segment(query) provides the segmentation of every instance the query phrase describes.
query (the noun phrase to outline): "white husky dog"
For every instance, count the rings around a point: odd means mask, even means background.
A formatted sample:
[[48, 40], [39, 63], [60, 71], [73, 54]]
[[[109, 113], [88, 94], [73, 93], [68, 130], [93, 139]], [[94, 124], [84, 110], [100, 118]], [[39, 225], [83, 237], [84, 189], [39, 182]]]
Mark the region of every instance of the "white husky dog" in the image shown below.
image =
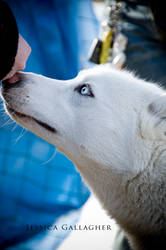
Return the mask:
[[19, 81], [15, 84], [3, 84], [2, 93], [9, 115], [17, 122], [54, 145], [74, 162], [83, 177], [98, 198], [109, 215], [114, 218], [124, 231], [133, 249], [166, 250], [166, 95], [163, 89], [139, 79], [132, 74], [124, 71], [120, 71], [104, 66], [99, 66], [94, 68], [82, 71], [75, 79], [64, 81], [51, 79], [31, 73], [19, 73]]

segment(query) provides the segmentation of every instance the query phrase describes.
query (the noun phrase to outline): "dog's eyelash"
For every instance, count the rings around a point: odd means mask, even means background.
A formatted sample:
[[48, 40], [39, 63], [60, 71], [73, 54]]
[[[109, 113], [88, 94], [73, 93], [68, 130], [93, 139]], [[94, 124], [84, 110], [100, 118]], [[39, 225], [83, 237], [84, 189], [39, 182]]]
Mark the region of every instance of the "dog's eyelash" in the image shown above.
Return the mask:
[[80, 85], [76, 87], [75, 87], [74, 91], [76, 91], [81, 95], [82, 95], [81, 92], [82, 88], [87, 87], [89, 89], [89, 93], [83, 96], [95, 97], [91, 88], [90, 84], [86, 83], [81, 85]]

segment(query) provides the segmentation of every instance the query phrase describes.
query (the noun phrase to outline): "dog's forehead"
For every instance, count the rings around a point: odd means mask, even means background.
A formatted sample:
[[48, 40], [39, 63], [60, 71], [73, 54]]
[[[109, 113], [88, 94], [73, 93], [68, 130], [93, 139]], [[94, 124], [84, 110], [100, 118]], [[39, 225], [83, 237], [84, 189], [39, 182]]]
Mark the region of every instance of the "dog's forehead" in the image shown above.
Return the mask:
[[96, 93], [104, 93], [110, 96], [119, 94], [118, 95], [122, 98], [128, 96], [128, 100], [133, 100], [134, 97], [136, 92], [139, 99], [143, 92], [143, 96], [147, 90], [145, 89], [145, 85], [144, 81], [136, 77], [133, 73], [125, 71], [126, 70], [118, 70], [114, 68], [110, 67], [103, 65], [105, 66], [96, 66], [93, 68], [87, 69], [80, 72], [77, 79], [79, 83], [88, 83], [95, 89]]
[[87, 69], [80, 71], [77, 77], [77, 79], [83, 82], [88, 82], [90, 85], [90, 83], [94, 85], [98, 85], [100, 82], [100, 86], [103, 83], [107, 84], [112, 77], [111, 76], [111, 71], [105, 67], [101, 66], [96, 66], [96, 67], [88, 69]]
[[102, 75], [103, 77], [103, 73], [105, 73], [110, 74], [112, 70], [112, 69], [105, 66], [95, 66], [95, 67], [87, 69], [82, 70], [79, 72], [79, 76], [83, 77], [90, 76], [88, 77], [93, 76], [94, 78], [97, 74], [97, 76]]
[[[126, 82], [121, 74], [123, 74], [119, 71], [111, 68], [112, 67], [100, 66], [96, 66], [96, 67], [80, 71], [80, 72], [77, 77], [78, 82], [84, 83], [88, 83], [97, 90], [97, 89], [101, 91], [102, 89], [108, 91], [106, 92], [113, 91], [118, 91], [119, 88], [122, 89], [124, 88], [124, 85], [126, 85]], [[123, 85], [122, 83], [123, 81]]]

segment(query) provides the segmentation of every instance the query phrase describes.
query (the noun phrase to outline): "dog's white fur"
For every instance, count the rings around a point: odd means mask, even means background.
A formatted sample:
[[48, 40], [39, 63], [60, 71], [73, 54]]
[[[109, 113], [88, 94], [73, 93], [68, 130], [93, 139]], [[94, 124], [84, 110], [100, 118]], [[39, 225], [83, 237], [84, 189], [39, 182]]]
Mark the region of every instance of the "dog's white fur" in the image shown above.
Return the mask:
[[[103, 205], [109, 215], [113, 217], [125, 232], [130, 242], [133, 249], [166, 249], [166, 138], [166, 96], [164, 90], [153, 84], [137, 78], [132, 74], [124, 71], [120, 71], [104, 66], [99, 66], [92, 69], [82, 71], [75, 79], [64, 81], [50, 79], [36, 74], [28, 73], [21, 75], [23, 84], [19, 84], [7, 90], [7, 94], [3, 89], [3, 95], [5, 99], [7, 108], [14, 119], [23, 126], [37, 134], [49, 142], [55, 145], [73, 161], [76, 165], [81, 174]], [[43, 122], [56, 129], [56, 133], [49, 131], [38, 124], [31, 118], [18, 116], [12, 113], [8, 107], [12, 107], [13, 110], [27, 115]], [[90, 84], [94, 97], [82, 95], [78, 92], [77, 87], [86, 83]]]

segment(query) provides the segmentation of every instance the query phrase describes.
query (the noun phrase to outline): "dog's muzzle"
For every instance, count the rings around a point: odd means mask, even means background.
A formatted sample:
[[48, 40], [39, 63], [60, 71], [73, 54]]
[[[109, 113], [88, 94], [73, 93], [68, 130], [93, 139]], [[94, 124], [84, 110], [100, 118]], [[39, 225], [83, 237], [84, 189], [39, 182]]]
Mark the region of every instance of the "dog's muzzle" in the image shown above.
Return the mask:
[[34, 121], [39, 125], [49, 131], [55, 133], [57, 132], [55, 128], [52, 127], [46, 123], [42, 121], [24, 113], [24, 111], [23, 107], [29, 103], [29, 97], [27, 93], [26, 82], [26, 77], [27, 79], [26, 73], [23, 73], [19, 72], [21, 73], [16, 73], [16, 75], [12, 78], [10, 80], [6, 80], [2, 82], [2, 86], [1, 91], [5, 104], [6, 108], [8, 112], [12, 117], [14, 119], [15, 119], [18, 123], [17, 118], [22, 119], [29, 119], [32, 121]]

